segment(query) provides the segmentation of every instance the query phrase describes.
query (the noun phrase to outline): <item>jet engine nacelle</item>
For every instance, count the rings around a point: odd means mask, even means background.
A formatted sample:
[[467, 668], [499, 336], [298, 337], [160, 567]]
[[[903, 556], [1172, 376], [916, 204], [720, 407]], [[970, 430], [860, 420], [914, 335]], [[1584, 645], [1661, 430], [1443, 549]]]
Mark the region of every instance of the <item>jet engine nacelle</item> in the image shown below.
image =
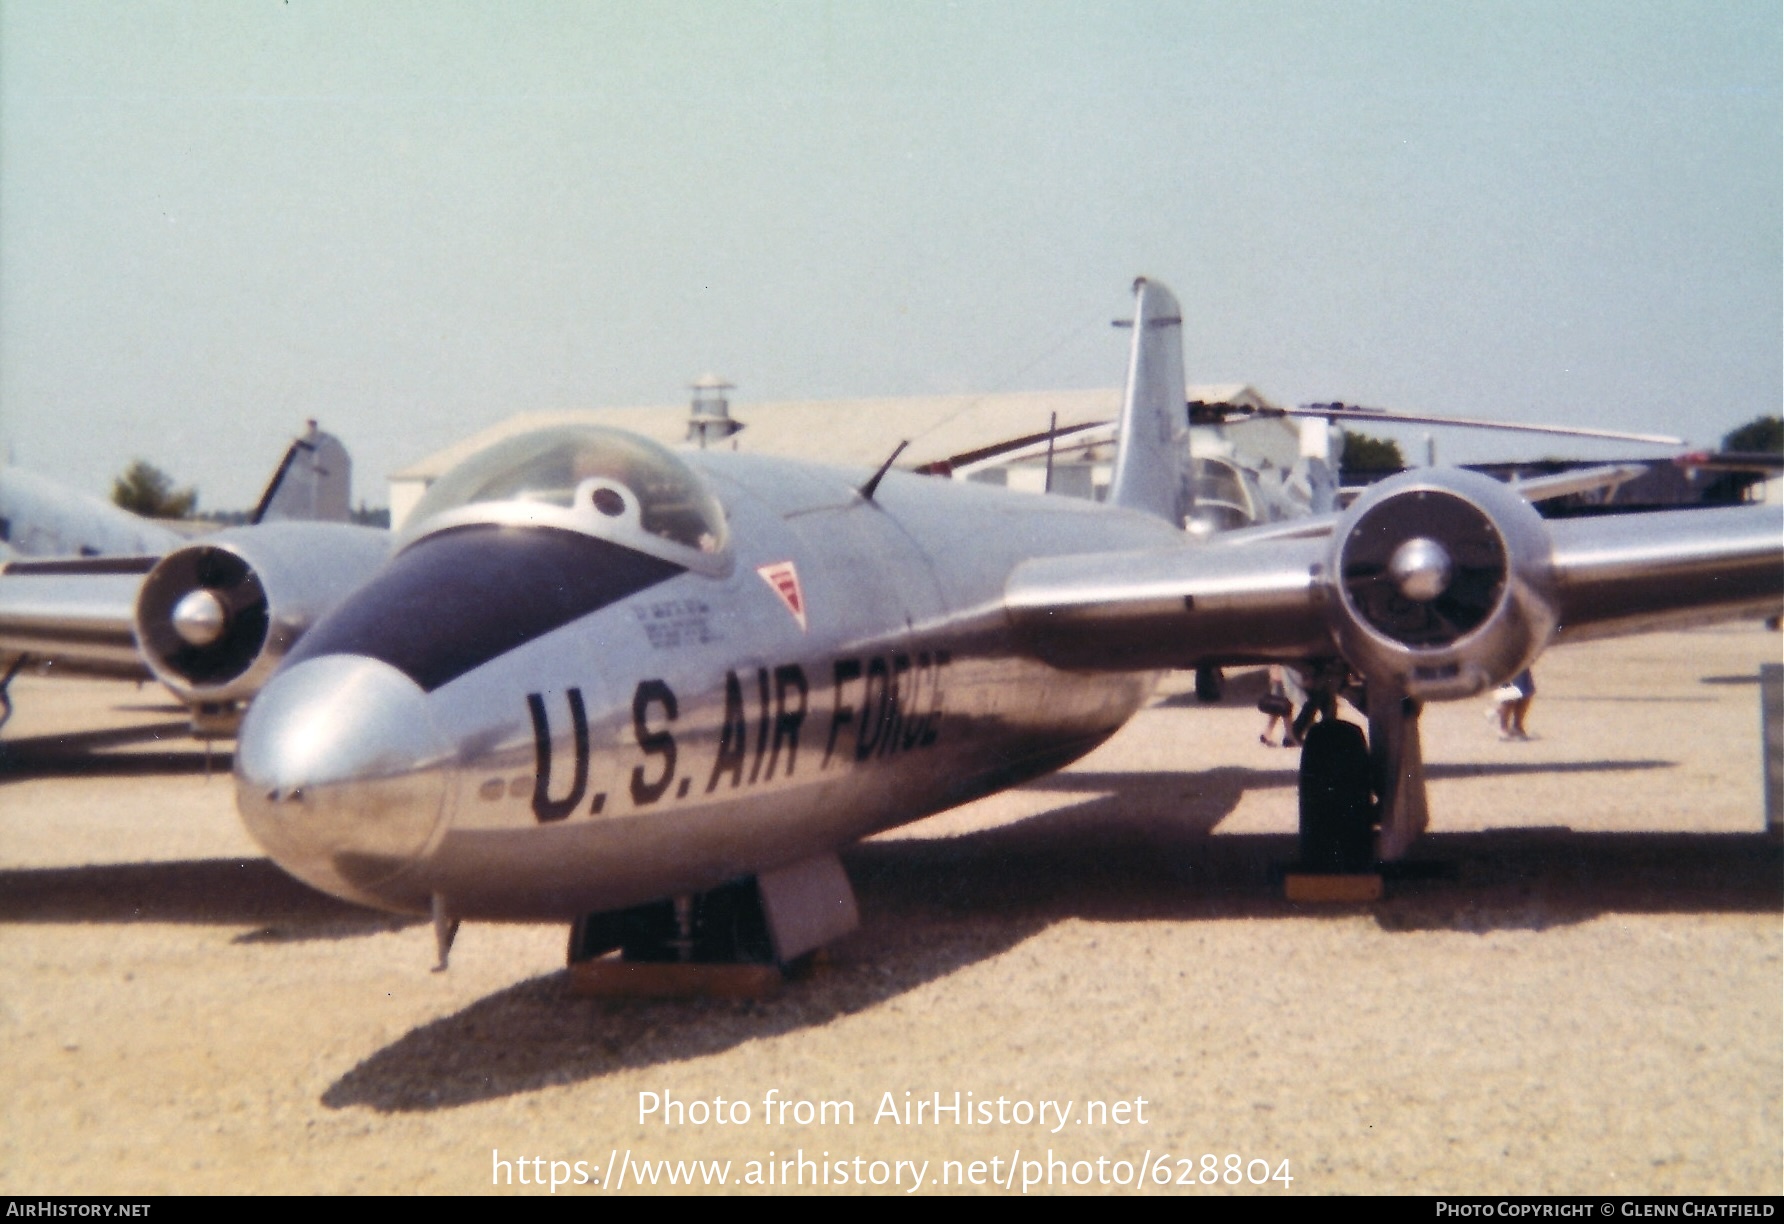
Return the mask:
[[1337, 525], [1321, 580], [1328, 624], [1347, 661], [1368, 681], [1425, 701], [1465, 698], [1505, 682], [1527, 666], [1553, 637], [1559, 618], [1549, 532], [1536, 510], [1510, 487], [1477, 473], [1456, 469], [1422, 469], [1378, 483], [1354, 503]]
[[389, 535], [385, 531], [339, 524], [292, 522], [231, 529], [168, 553], [143, 580], [135, 608], [135, 634], [150, 670], [181, 699], [194, 706], [232, 706], [251, 698], [312, 623], [370, 576], [388, 555]]

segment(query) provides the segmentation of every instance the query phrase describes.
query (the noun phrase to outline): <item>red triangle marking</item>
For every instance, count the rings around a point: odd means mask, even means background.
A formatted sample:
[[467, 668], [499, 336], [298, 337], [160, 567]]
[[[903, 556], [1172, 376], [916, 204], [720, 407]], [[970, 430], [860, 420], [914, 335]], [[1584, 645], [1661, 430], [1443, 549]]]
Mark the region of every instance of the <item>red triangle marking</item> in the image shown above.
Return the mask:
[[802, 631], [807, 631], [808, 627], [805, 603], [794, 563], [790, 560], [757, 567], [757, 572], [777, 594], [798, 622]]

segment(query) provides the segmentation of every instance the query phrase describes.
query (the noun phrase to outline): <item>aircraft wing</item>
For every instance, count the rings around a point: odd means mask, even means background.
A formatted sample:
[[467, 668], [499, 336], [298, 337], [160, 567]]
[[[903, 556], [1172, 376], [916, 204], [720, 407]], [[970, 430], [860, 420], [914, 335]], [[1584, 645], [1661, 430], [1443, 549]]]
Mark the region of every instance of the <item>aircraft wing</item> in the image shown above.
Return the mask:
[[1005, 609], [1031, 650], [1054, 665], [1086, 671], [1343, 658], [1365, 679], [1383, 679], [1415, 698], [1465, 697], [1515, 671], [1552, 642], [1778, 613], [1784, 606], [1784, 508], [1753, 506], [1544, 521], [1514, 490], [1485, 476], [1455, 469], [1422, 469], [1379, 483], [1340, 517], [1233, 532], [1211, 543], [1133, 553], [1034, 559], [1017, 567], [1006, 586]]
[[158, 558], [73, 558], [62, 561], [14, 561], [0, 568], [0, 662], [9, 667], [22, 656], [62, 674], [89, 674], [134, 679], [153, 678], [136, 647], [133, 625], [136, 596], [142, 577]]
[[1054, 665], [1075, 670], [1133, 670], [1322, 657], [1333, 653], [1328, 627], [1320, 613], [1317, 572], [1329, 549], [1329, 523], [1320, 535], [1257, 540], [1247, 544], [1192, 544], [1160, 550], [1036, 559], [1017, 566], [1005, 588], [1005, 609], [1032, 652]]
[[1553, 568], [1562, 609], [1556, 640], [1569, 641], [1638, 632], [1745, 614], [1777, 615], [1784, 578], [1784, 508], [1757, 506], [1548, 521], [1553, 543]]

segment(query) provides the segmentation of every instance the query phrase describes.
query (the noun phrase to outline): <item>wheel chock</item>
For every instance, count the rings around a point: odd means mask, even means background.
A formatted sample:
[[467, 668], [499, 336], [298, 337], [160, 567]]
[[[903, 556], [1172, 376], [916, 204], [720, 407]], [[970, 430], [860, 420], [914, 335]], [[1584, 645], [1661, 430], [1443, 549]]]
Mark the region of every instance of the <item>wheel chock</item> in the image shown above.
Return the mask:
[[1383, 876], [1377, 872], [1353, 874], [1335, 874], [1290, 872], [1283, 875], [1284, 894], [1288, 901], [1300, 903], [1362, 903], [1378, 901], [1383, 897]]
[[572, 963], [568, 968], [570, 992], [574, 997], [656, 999], [710, 998], [736, 1000], [762, 1000], [778, 995], [786, 980], [781, 967], [771, 964], [629, 962], [614, 956]]

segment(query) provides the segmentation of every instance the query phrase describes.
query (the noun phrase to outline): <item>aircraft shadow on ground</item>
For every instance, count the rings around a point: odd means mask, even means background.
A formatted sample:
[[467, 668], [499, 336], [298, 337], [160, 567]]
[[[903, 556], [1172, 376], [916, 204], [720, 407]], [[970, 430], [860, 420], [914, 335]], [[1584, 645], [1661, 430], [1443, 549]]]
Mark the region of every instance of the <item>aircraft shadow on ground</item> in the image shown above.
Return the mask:
[[250, 926], [254, 929], [237, 936], [237, 943], [286, 942], [378, 934], [414, 924], [415, 920], [355, 906], [328, 896], [297, 881], [265, 859], [218, 859], [51, 868], [0, 870], [0, 923], [125, 923], [142, 922]]
[[[403, 1112], [449, 1108], [717, 1053], [751, 1040], [813, 1027], [872, 1007], [1001, 953], [1058, 922], [1204, 921], [1254, 918], [1336, 920], [1371, 915], [1382, 931], [1537, 929], [1580, 922], [1607, 912], [1779, 912], [1779, 852], [1762, 835], [1582, 834], [1553, 829], [1514, 829], [1427, 837], [1423, 857], [1458, 861], [1457, 879], [1398, 883], [1383, 903], [1333, 907], [1298, 906], [1283, 899], [1278, 873], [1296, 850], [1292, 835], [1208, 835], [1248, 788], [1293, 785], [1293, 772], [1223, 768], [1199, 774], [1073, 774], [1047, 779], [1043, 787], [1112, 791], [1002, 827], [953, 837], [888, 839], [858, 845], [843, 855], [862, 908], [862, 928], [812, 977], [792, 983], [781, 997], [761, 1002], [587, 1000], [571, 996], [565, 972], [532, 978], [411, 1031], [347, 1072], [322, 1095], [323, 1105]], [[1651, 762], [1603, 763], [1599, 768], [1648, 768]]]
[[[19, 738], [0, 742], [0, 785], [38, 778], [89, 776], [158, 776], [212, 773], [227, 774], [232, 770], [232, 751], [214, 748], [207, 756], [203, 743], [190, 738], [190, 724], [183, 720], [120, 728]], [[114, 751], [124, 745], [156, 744], [153, 750]]]

